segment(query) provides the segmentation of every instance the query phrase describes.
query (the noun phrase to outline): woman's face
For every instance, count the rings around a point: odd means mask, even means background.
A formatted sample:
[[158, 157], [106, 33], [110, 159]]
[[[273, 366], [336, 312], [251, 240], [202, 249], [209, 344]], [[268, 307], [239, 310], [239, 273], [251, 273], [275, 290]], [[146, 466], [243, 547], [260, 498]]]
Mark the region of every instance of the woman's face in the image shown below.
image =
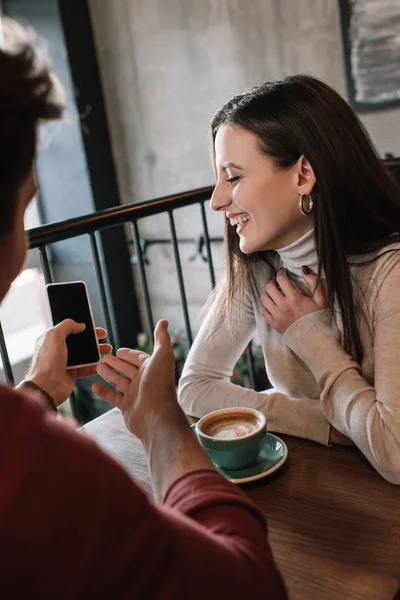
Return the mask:
[[12, 229], [0, 239], [0, 302], [6, 294], [11, 284], [21, 271], [26, 257], [27, 245], [26, 235], [24, 225], [24, 218], [25, 212], [30, 202], [37, 193], [37, 184], [34, 169], [32, 168], [20, 189], [18, 195], [15, 216]]
[[217, 182], [211, 201], [211, 209], [218, 211], [224, 211], [231, 224], [235, 226], [240, 239], [240, 248], [243, 253], [248, 254], [258, 251], [281, 248], [293, 242], [313, 227], [313, 219], [311, 215], [305, 217], [300, 211], [298, 205], [299, 195], [311, 193], [315, 183], [315, 177], [309, 162], [302, 156], [294, 166], [284, 170], [275, 167], [270, 157], [261, 152], [256, 135], [238, 126], [221, 125], [215, 139], [215, 162]]

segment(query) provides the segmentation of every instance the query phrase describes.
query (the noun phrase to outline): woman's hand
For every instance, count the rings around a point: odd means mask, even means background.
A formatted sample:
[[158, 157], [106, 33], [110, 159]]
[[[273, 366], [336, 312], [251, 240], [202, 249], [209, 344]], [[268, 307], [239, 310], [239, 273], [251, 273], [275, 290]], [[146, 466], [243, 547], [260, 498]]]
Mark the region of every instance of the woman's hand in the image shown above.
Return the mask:
[[302, 275], [305, 281], [309, 286], [312, 292], [311, 298], [306, 296], [294, 286], [288, 277], [285, 270], [281, 269], [278, 273], [276, 279], [269, 282], [266, 287], [266, 294], [261, 297], [261, 301], [263, 305], [262, 316], [269, 325], [278, 332], [283, 335], [290, 325], [307, 314], [327, 308], [327, 303], [321, 286], [316, 275], [307, 267], [302, 267]]
[[[79, 369], [67, 369], [67, 350], [66, 339], [68, 335], [74, 335], [80, 333], [85, 329], [85, 325], [77, 323], [70, 319], [66, 319], [56, 326], [49, 329], [37, 340], [35, 351], [26, 379], [31, 381], [47, 392], [53, 399], [57, 406], [63, 403], [72, 393], [76, 379], [96, 375], [96, 365], [89, 367], [83, 367]], [[102, 355], [109, 354], [112, 350], [111, 344], [100, 344], [100, 351]], [[97, 339], [104, 339], [108, 333], [102, 328], [96, 328]]]
[[337, 430], [331, 425], [329, 437], [329, 443], [331, 444], [347, 446], [354, 446], [354, 442], [349, 438], [344, 435]]

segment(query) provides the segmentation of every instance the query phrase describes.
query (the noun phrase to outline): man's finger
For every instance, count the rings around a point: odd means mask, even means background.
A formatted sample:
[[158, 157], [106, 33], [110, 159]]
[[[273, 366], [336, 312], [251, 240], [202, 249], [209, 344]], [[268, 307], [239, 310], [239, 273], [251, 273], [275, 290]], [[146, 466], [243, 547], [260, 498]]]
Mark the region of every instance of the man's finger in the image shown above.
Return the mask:
[[168, 325], [169, 325], [168, 321], [164, 319], [159, 321], [155, 327], [154, 336], [155, 345], [154, 350], [156, 351], [162, 348], [165, 350], [172, 350], [172, 346], [170, 337], [168, 331]]
[[53, 328], [66, 337], [71, 334], [77, 334], [83, 332], [87, 326], [83, 323], [78, 323], [71, 319], [65, 319]]
[[94, 394], [95, 394], [110, 404], [119, 408], [121, 408], [122, 404], [123, 395], [122, 394], [107, 387], [98, 383], [94, 383], [91, 388]]
[[113, 348], [110, 344], [106, 343], [99, 345], [101, 355], [107, 355], [111, 353]]
[[96, 327], [96, 335], [99, 340], [105, 339], [107, 336], [107, 332], [104, 328], [100, 327]]
[[121, 359], [110, 355], [103, 356], [103, 363], [107, 364], [110, 367], [115, 371], [128, 378], [131, 379], [137, 374], [138, 368], [130, 362]]
[[103, 361], [97, 367], [97, 373], [104, 379], [118, 390], [125, 394], [128, 388], [131, 380], [117, 372]]
[[131, 364], [138, 368], [141, 366], [144, 361], [149, 358], [148, 354], [141, 351], [129, 349], [130, 348], [120, 348], [116, 354], [118, 358]]

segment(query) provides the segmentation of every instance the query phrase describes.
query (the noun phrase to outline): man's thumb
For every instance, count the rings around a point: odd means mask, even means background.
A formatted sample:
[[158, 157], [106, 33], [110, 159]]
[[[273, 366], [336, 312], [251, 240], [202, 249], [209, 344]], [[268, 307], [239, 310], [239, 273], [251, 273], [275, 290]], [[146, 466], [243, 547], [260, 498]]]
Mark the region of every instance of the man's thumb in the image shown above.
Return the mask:
[[172, 349], [170, 337], [168, 331], [168, 326], [169, 324], [167, 320], [160, 320], [157, 324], [154, 333], [154, 337], [155, 345], [154, 349], [155, 351], [162, 348], [165, 349]]
[[87, 326], [83, 323], [78, 323], [71, 319], [65, 319], [56, 326], [56, 330], [57, 329], [66, 337], [71, 334], [77, 334], [83, 332]]

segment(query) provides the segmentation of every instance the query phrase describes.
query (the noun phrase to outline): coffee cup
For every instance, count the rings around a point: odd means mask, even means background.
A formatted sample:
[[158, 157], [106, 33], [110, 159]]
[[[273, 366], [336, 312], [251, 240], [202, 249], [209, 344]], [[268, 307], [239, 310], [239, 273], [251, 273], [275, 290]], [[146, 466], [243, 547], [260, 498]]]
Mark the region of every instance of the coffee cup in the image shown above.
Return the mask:
[[243, 469], [254, 463], [260, 453], [263, 440], [266, 434], [266, 418], [264, 414], [255, 409], [239, 407], [216, 410], [207, 414], [196, 423], [196, 433], [199, 441], [214, 462], [223, 469], [236, 470]]

